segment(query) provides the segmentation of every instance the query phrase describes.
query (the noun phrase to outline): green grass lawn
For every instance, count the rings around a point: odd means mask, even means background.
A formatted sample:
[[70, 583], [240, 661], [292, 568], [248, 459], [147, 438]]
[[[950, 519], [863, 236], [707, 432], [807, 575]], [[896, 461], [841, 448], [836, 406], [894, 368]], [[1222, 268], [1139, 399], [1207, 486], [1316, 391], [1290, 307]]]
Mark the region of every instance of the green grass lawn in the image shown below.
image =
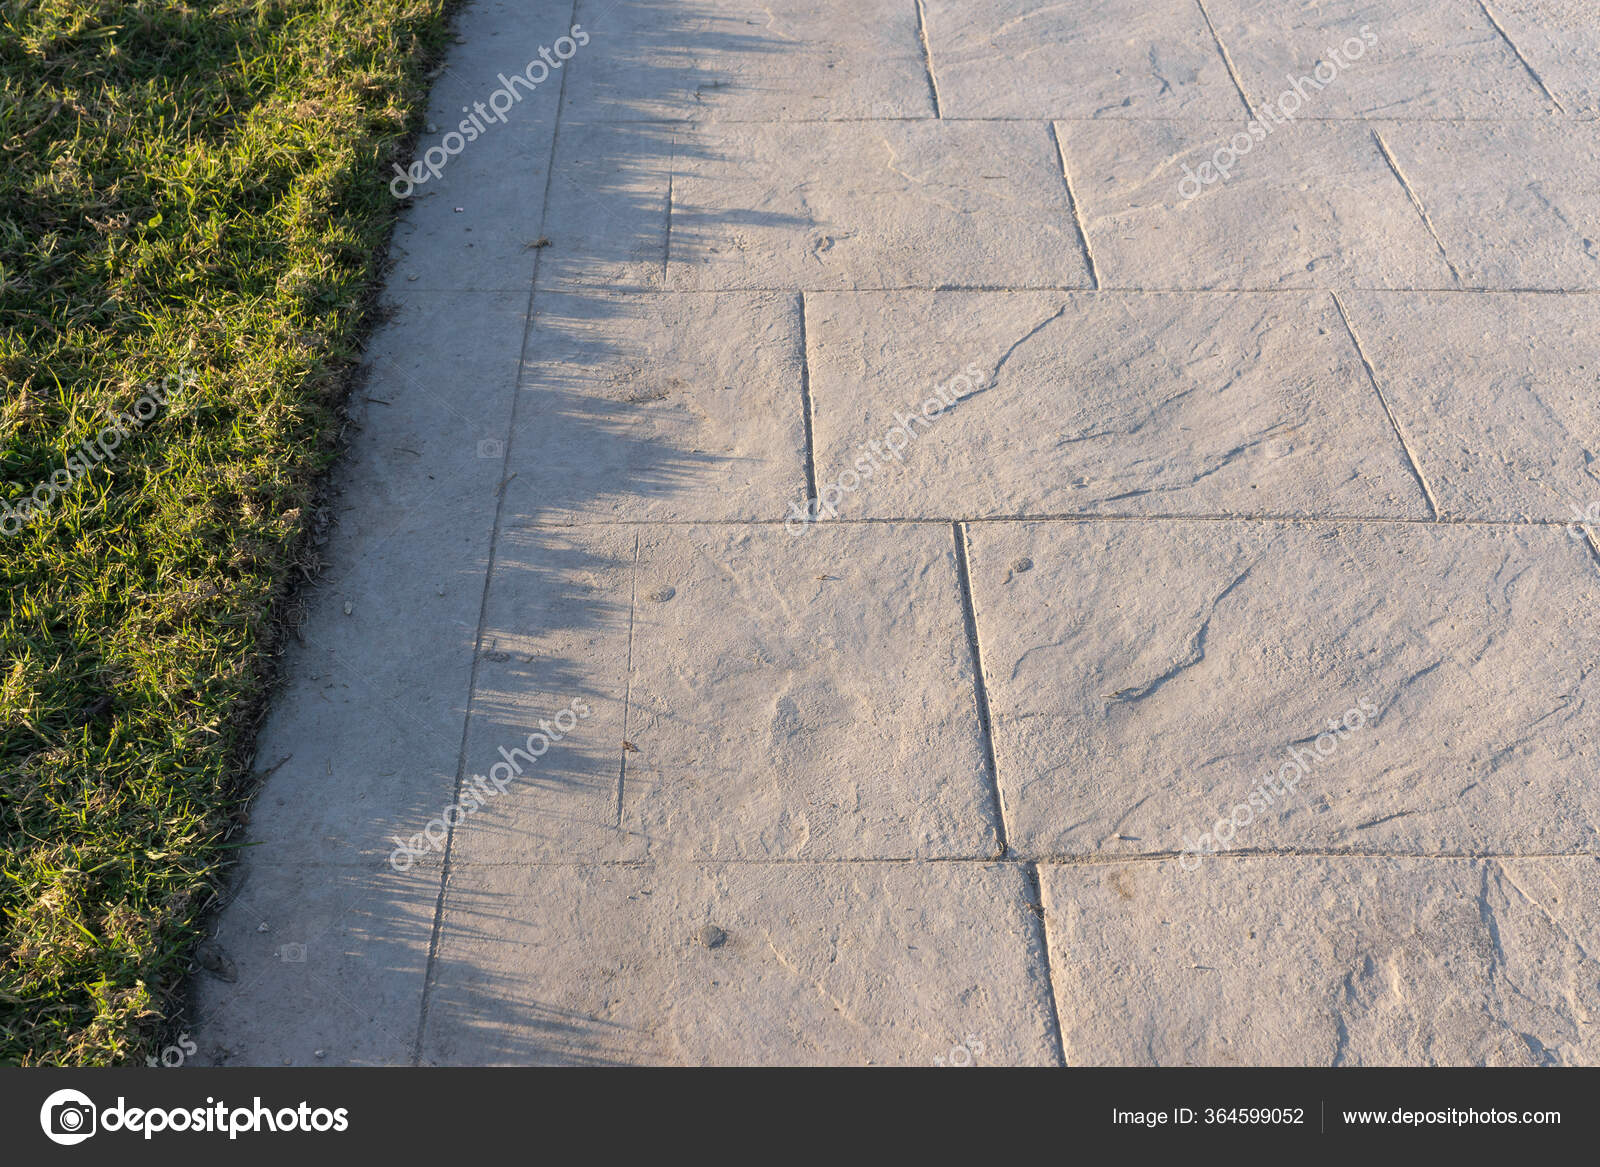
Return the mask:
[[[342, 405], [395, 207], [384, 178], [420, 113], [429, 71], [446, 41], [448, 0], [24, 0], [0, 0], [0, 499], [12, 507], [54, 476], [59, 493], [26, 522], [0, 520], [0, 865], [0, 1063], [84, 1065], [142, 1061], [174, 1006], [200, 926], [222, 883], [250, 779], [250, 748], [294, 579], [315, 570], [316, 483], [337, 448]], [[87, 454], [80, 448], [137, 403], [154, 382], [166, 400], [139, 406], [145, 416]]]

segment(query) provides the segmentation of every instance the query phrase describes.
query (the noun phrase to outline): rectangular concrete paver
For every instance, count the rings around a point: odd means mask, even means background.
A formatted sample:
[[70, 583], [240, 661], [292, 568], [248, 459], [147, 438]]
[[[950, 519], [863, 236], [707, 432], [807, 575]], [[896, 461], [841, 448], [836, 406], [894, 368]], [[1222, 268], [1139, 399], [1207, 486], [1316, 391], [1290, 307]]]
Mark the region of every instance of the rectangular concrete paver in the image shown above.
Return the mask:
[[1070, 200], [1049, 128], [1041, 123], [945, 123], [888, 121], [751, 127], [719, 126], [695, 133], [677, 163], [672, 194], [669, 284], [675, 288], [879, 288], [945, 286], [1087, 287], [1090, 282]]
[[198, 1036], [196, 1062], [205, 1065], [308, 1066], [409, 1064], [415, 1045], [442, 869], [437, 857], [400, 873], [386, 864], [337, 865], [277, 863], [265, 847], [246, 856], [210, 944], [226, 959], [226, 976], [207, 971], [196, 975], [191, 1020]]
[[1245, 108], [1199, 7], [1191, 0], [1078, 0], [1042, 4], [1026, 0], [994, 0], [976, 5], [968, 0], [924, 0], [930, 56], [943, 115], [952, 118], [1222, 118], [1245, 115]]
[[932, 1064], [963, 1044], [981, 1065], [1052, 1064], [1056, 1049], [1035, 893], [1021, 869], [1013, 865], [885, 864], [735, 864], [650, 867], [464, 867], [452, 872], [423, 1050], [424, 1064]]
[[1069, 192], [1063, 179], [1051, 130], [1042, 123], [932, 123], [916, 120], [710, 126], [680, 129], [667, 125], [563, 124], [545, 232], [552, 243], [541, 268], [542, 287], [700, 290], [961, 286], [1086, 287], [1091, 283]]
[[[439, 811], [453, 787], [471, 679], [472, 652], [493, 530], [501, 437], [509, 418], [527, 299], [520, 293], [409, 293], [368, 346], [368, 377], [354, 405], [360, 430], [331, 508], [339, 523], [318, 588], [302, 601], [294, 642], [287, 649], [284, 688], [256, 743], [256, 770], [272, 772], [272, 780], [256, 800], [252, 837], [282, 862], [340, 862], [389, 854], [391, 833]], [[397, 613], [404, 613], [404, 634], [396, 632]]]
[[500, 76], [520, 72], [570, 26], [571, 0], [479, 0], [464, 8], [458, 20], [458, 42], [447, 67], [436, 78], [413, 157], [420, 165], [418, 182], [397, 173], [398, 160], [382, 166], [381, 182], [406, 205], [389, 247], [395, 263], [390, 287], [414, 290], [515, 290], [525, 295], [533, 274], [542, 207], [560, 100], [559, 75], [532, 89], [521, 79], [499, 98]]
[[571, 521], [579, 518], [645, 520], [778, 518], [805, 487], [804, 375], [799, 297], [790, 293], [729, 293], [716, 295], [540, 295], [535, 303], [535, 321], [508, 462], [507, 511], [520, 520]]
[[732, 0], [663, 3], [659, 0], [608, 0], [581, 6], [580, 16], [592, 36], [595, 51], [581, 51], [572, 63], [567, 99], [573, 107], [599, 119], [632, 120], [662, 119], [755, 121], [933, 117], [914, 4], [897, 0], [858, 0], [850, 5], [804, 0], [779, 5]]
[[1306, 76], [1311, 82], [1298, 87], [1306, 102], [1298, 115], [1316, 118], [1511, 118], [1535, 116], [1553, 111], [1553, 103], [1476, 0], [1391, 0], [1381, 5], [1362, 0], [1324, 0], [1318, 3], [1283, 3], [1279, 0], [1204, 0], [1252, 103], [1258, 108], [1272, 103]]
[[651, 855], [690, 854], [722, 858], [993, 858], [999, 851], [993, 789], [983, 750], [971, 649], [963, 620], [952, 529], [945, 525], [807, 528], [790, 526], [653, 530], [640, 539], [627, 736], [638, 748], [626, 755], [622, 826], [647, 842]]
[[1600, 874], [1594, 856], [1466, 861], [1289, 857], [1209, 862], [1202, 871], [1183, 871], [1177, 862], [1048, 866], [1041, 868], [1057, 1001], [1068, 1065], [1592, 1065], [1600, 1057], [1594, 1021], [1600, 1009], [1600, 973], [1594, 954]]
[[1598, 290], [1600, 282], [1600, 124], [1565, 119], [1558, 123], [1399, 123], [1382, 127], [1384, 139], [1466, 286], [1499, 289]]
[[[625, 841], [616, 828], [637, 546], [636, 529], [627, 527], [574, 528], [513, 525], [502, 531], [496, 547], [496, 565], [485, 600], [482, 647], [477, 656], [473, 704], [463, 761], [462, 789], [476, 805], [454, 833], [451, 854], [465, 862], [525, 862], [536, 858], [599, 861], [622, 858]], [[423, 830], [440, 805], [410, 827], [413, 832]]]
[[1553, 527], [1093, 522], [1067, 525], [996, 524], [973, 527], [971, 573], [1009, 843], [1024, 856], [1153, 853], [1191, 848], [1352, 850], [1415, 854], [1572, 850], [1600, 845], [1600, 802], [1585, 709], [1599, 697], [1588, 614], [1600, 596], [1600, 573], [1589, 548]]
[[[1074, 513], [1233, 514], [1347, 514], [1426, 518], [1427, 502], [1330, 295], [908, 292], [889, 295], [815, 294], [807, 299], [818, 482], [846, 487], [823, 495], [843, 517], [983, 517]], [[959, 376], [948, 407], [934, 397], [930, 421], [923, 408], [934, 388]]]
[[533, 131], [511, 126], [504, 131], [506, 142], [466, 150], [443, 166], [439, 176], [413, 188], [412, 199], [396, 227], [391, 246], [396, 285], [411, 291], [513, 291], [525, 296], [534, 268], [534, 243], [539, 236], [539, 207], [528, 191], [543, 189], [549, 157], [549, 139], [554, 130], [554, 112], [545, 112]]
[[670, 123], [610, 123], [580, 116], [563, 118], [554, 149], [551, 179], [545, 207], [545, 233], [549, 245], [541, 251], [538, 283], [541, 290], [615, 289], [620, 290], [660, 289], [665, 279], [668, 249], [668, 201], [682, 130]]
[[1600, 498], [1600, 462], [1596, 456], [1596, 435], [1600, 433], [1600, 299], [1590, 296], [1354, 293], [1345, 300], [1353, 324], [1431, 492], [1445, 517], [1506, 520], [1559, 519], [1568, 522]]
[[1306, 121], [1283, 124], [1256, 140], [1242, 115], [1237, 122], [1057, 123], [1066, 162], [1102, 287], [1151, 289], [1386, 288], [1450, 288], [1455, 281], [1439, 247], [1367, 125]]

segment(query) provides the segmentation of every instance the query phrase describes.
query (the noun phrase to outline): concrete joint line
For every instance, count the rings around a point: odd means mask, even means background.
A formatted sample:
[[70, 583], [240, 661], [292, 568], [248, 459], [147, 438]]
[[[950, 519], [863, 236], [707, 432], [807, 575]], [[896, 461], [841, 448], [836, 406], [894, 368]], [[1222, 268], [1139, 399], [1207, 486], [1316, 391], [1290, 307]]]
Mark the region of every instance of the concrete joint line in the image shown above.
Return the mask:
[[1406, 456], [1408, 464], [1429, 505], [1432, 519], [1437, 520], [1442, 516], [1435, 495], [1422, 472], [1420, 464], [1379, 384], [1374, 368], [1364, 349], [1342, 302], [1337, 293], [1330, 293], [1343, 323], [1361, 361], [1369, 381], [1378, 397], [1394, 432]]
[[624, 696], [622, 718], [622, 742], [619, 748], [620, 756], [614, 822], [616, 828], [621, 829], [628, 746], [627, 740], [628, 718], [631, 705], [631, 683], [633, 672], [633, 655], [637, 606], [637, 588], [641, 541], [640, 534], [636, 532], [635, 536], [630, 593], [630, 604], [624, 684]]
[[800, 382], [804, 443], [804, 484], [807, 502], [813, 504], [818, 500], [818, 493], [815, 463], [815, 408], [810, 386], [806, 294], [801, 291], [798, 296], [801, 373]]
[[1479, 0], [1480, 7], [1488, 20], [1508, 46], [1531, 78], [1545, 96], [1560, 113], [1567, 113], [1558, 98], [1546, 85], [1540, 76], [1489, 8], [1485, 0]]
[[669, 143], [668, 188], [666, 195], [663, 258], [661, 271], [663, 288], [667, 282], [672, 240], [672, 222], [675, 180], [675, 153], [677, 136], [674, 132]]
[[1026, 876], [1037, 906], [1035, 913], [1038, 922], [1037, 939], [1040, 946], [1044, 970], [1044, 985], [1049, 1007], [1049, 1016], [1059, 1066], [1066, 1067], [1067, 1063], [1064, 1047], [1064, 1039], [1054, 985], [1053, 967], [1050, 951], [1047, 915], [1048, 911], [1037, 862], [1029, 862], [1026, 866]]
[[918, 34], [929, 91], [935, 118], [942, 118], [942, 110], [936, 78], [931, 60], [931, 50], [928, 37], [926, 13], [923, 0], [915, 0], [916, 5]]
[[1416, 211], [1433, 240], [1449, 270], [1457, 287], [1462, 285], [1460, 274], [1450, 257], [1419, 197], [1399, 167], [1397, 162], [1375, 126], [1372, 131], [1374, 140], [1391, 171], [1402, 186]]
[[974, 673], [975, 700], [986, 765], [991, 786], [992, 802], [999, 851], [996, 858], [1005, 859], [1009, 850], [1003, 795], [999, 786], [997, 760], [994, 749], [991, 714], [981, 652], [967, 552], [967, 533], [962, 523], [951, 523], [958, 581], [964, 621]]
[[[1572, 519], [1482, 518], [1460, 515], [1415, 518], [1405, 516], [1346, 513], [1311, 515], [1289, 512], [1192, 513], [1083, 511], [1079, 512], [1033, 512], [991, 515], [897, 515], [862, 517], [839, 516], [829, 522], [839, 525], [941, 525], [1077, 523], [1214, 523], [1223, 524], [1256, 523], [1311, 527], [1322, 525], [1438, 525], [1511, 529], [1560, 528], [1571, 525]], [[618, 519], [601, 517], [578, 521], [538, 520], [517, 524], [517, 529], [573, 530], [633, 527], [674, 528], [780, 526], [789, 520], [781, 518], [670, 518]]]
[[1195, 0], [1221, 58], [1250, 120], [1258, 120], [1258, 116], [1249, 99], [1236, 68], [1226, 47], [1223, 43], [1202, 0]]
[[1062, 144], [1054, 122], [1051, 122], [1049, 128], [1061, 172], [1080, 245], [1083, 249], [1086, 265], [1091, 283], [1091, 290], [1099, 291], [1101, 287], [1095, 262], [1087, 234], [1086, 227], [1073, 192]]

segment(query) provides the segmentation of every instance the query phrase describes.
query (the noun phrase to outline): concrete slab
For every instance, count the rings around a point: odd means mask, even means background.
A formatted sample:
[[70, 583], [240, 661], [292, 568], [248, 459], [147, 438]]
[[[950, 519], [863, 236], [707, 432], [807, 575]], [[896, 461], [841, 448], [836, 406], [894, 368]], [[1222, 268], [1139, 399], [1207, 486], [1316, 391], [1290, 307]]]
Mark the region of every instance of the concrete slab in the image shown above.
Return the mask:
[[[468, 816], [455, 828], [452, 857], [469, 864], [561, 859], [594, 862], [623, 857], [629, 842], [616, 828], [638, 535], [633, 527], [573, 529], [511, 526], [501, 532], [484, 614], [483, 652], [479, 653], [471, 719], [466, 740], [464, 790], [475, 792]], [[417, 832], [445, 808], [441, 803], [410, 828]]]
[[1511, 118], [1536, 116], [1554, 111], [1553, 103], [1521, 61], [1513, 47], [1477, 2], [1440, 4], [1422, 0], [1393, 0], [1379, 5], [1368, 0], [1330, 0], [1285, 4], [1271, 0], [1204, 0], [1219, 36], [1255, 109], [1270, 105], [1304, 77], [1302, 116], [1316, 118]]
[[552, 243], [541, 259], [540, 282], [543, 289], [782, 290], [946, 286], [1088, 287], [1091, 280], [1049, 127], [1040, 124], [888, 121], [678, 127], [668, 124], [562, 124], [545, 232]]
[[1594, 436], [1600, 429], [1600, 301], [1588, 296], [1352, 293], [1346, 305], [1382, 387], [1443, 515], [1450, 518], [1571, 521], [1600, 499], [1600, 466], [1594, 455]]
[[463, 868], [452, 871], [424, 1045], [425, 1061], [443, 1064], [933, 1064], [961, 1045], [978, 1065], [1052, 1064], [1056, 1049], [1034, 892], [1022, 870], [1012, 865], [890, 864], [733, 864], [605, 867]]
[[506, 89], [499, 77], [518, 73], [570, 25], [571, 0], [479, 0], [463, 8], [457, 18], [457, 46], [435, 81], [422, 129], [403, 176], [393, 161], [383, 168], [383, 182], [407, 205], [390, 244], [395, 266], [390, 286], [408, 290], [512, 290], [526, 294], [531, 283], [550, 160], [560, 98], [559, 76], [532, 87], [521, 78]]
[[246, 857], [229, 909], [221, 916], [213, 942], [225, 956], [231, 981], [210, 972], [196, 972], [190, 1020], [197, 1048], [193, 1060], [200, 1065], [411, 1065], [442, 871], [440, 862], [420, 863], [400, 874], [386, 864], [347, 866], [276, 864], [257, 851]]
[[681, 130], [670, 124], [588, 122], [568, 117], [560, 126], [546, 205], [544, 237], [549, 241], [540, 258], [539, 285], [542, 290], [614, 289], [619, 290], [659, 289], [664, 285], [667, 260], [668, 193]]
[[1600, 1056], [1593, 1020], [1600, 1004], [1592, 945], [1600, 887], [1594, 856], [1465, 861], [1288, 857], [1228, 860], [1188, 874], [1175, 862], [1042, 867], [1057, 1002], [1069, 1065], [1593, 1065]]
[[1497, 289], [1595, 290], [1600, 287], [1600, 124], [1564, 119], [1559, 122], [1527, 124], [1398, 123], [1381, 128], [1398, 165], [1427, 215], [1466, 286]]
[[506, 487], [506, 512], [517, 521], [776, 519], [805, 491], [804, 369], [799, 297], [788, 293], [589, 295], [540, 294], [508, 466], [514, 477]]
[[[395, 262], [395, 286], [417, 291], [513, 291], [525, 298], [533, 277], [537, 241], [540, 237], [541, 201], [529, 191], [542, 191], [550, 158], [550, 143], [525, 135], [498, 148], [463, 153], [441, 168], [439, 176], [414, 187], [391, 243], [391, 257]], [[546, 131], [554, 133], [552, 114], [545, 120]]]
[[673, 288], [704, 290], [736, 288], [826, 289], [955, 286], [1087, 287], [1090, 282], [1070, 200], [1049, 128], [1039, 123], [884, 122], [712, 127], [696, 132], [675, 158], [668, 281]]
[[[1289, 122], [1254, 140], [1243, 118], [1233, 123], [1063, 121], [1056, 126], [1102, 287], [1139, 289], [1446, 288], [1455, 284], [1442, 252], [1388, 163], [1370, 127], [1322, 122]], [[1229, 171], [1225, 180], [1212, 168], [1220, 165]]]
[[1224, 118], [1246, 116], [1246, 110], [1200, 8], [1189, 0], [1073, 0], [1042, 5], [1031, 0], [1003, 0], [977, 5], [961, 0], [926, 0], [928, 45], [943, 116], [951, 118]]
[[931, 117], [934, 112], [918, 33], [916, 6], [896, 0], [860, 0], [847, 4], [818, 0], [796, 0], [780, 5], [765, 5], [744, 0], [620, 0], [583, 6], [580, 15], [593, 40], [573, 61], [566, 103], [576, 116], [598, 120], [715, 120], [756, 121]]
[[[888, 294], [815, 294], [807, 297], [818, 483], [852, 487], [825, 494], [842, 517], [982, 517], [1098, 513], [1181, 514], [1344, 514], [1427, 518], [1426, 500], [1331, 296], [1325, 293], [1237, 294], [907, 292]], [[922, 408], [936, 388], [958, 376], [948, 409], [934, 397], [931, 422]]]
[[[472, 0], [455, 11], [452, 25], [454, 34], [448, 56], [430, 95], [429, 114], [454, 110], [466, 100], [463, 87], [479, 80], [494, 80], [498, 72], [523, 71], [530, 61], [540, 60], [539, 48], [553, 46], [557, 38], [568, 33], [574, 16], [574, 0]], [[559, 68], [548, 80], [559, 80]]]
[[1600, 573], [1589, 548], [1554, 528], [1397, 524], [1172, 523], [974, 524], [970, 570], [1009, 844], [1028, 857], [1195, 851], [1303, 849], [1422, 855], [1569, 851], [1600, 845], [1600, 796], [1592, 785], [1595, 750], [1581, 730], [1597, 682], [1587, 616], [1600, 596]]
[[960, 597], [952, 529], [945, 525], [800, 528], [779, 526], [654, 529], [641, 533], [626, 736], [638, 749], [627, 754], [622, 799], [622, 827], [647, 842], [650, 854], [751, 859], [991, 858], [999, 854], [993, 790], [980, 731], [973, 662]]
[[512, 293], [415, 293], [411, 294], [368, 347], [368, 378], [352, 403], [360, 429], [341, 478], [324, 574], [307, 600], [304, 621], [285, 661], [285, 685], [257, 741], [256, 769], [273, 772], [256, 799], [250, 839], [277, 864], [367, 860], [389, 854], [392, 833], [443, 808], [455, 783], [481, 599], [525, 316], [525, 297]]

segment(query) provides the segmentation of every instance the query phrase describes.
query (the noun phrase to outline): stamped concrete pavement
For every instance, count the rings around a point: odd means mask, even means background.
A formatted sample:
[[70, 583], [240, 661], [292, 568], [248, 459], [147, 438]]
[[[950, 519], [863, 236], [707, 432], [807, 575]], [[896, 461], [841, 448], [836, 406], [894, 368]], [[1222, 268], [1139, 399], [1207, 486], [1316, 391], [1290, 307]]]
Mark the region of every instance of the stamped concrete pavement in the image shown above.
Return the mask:
[[256, 757], [264, 779], [192, 1017], [201, 1060], [221, 1064], [1592, 1064], [1600, 1062], [1600, 794], [1594, 737], [1600, 585], [1600, 40], [1579, 0], [1285, 4], [1254, 0], [479, 0], [464, 7], [409, 179], [354, 448], [338, 475], [340, 522]]

